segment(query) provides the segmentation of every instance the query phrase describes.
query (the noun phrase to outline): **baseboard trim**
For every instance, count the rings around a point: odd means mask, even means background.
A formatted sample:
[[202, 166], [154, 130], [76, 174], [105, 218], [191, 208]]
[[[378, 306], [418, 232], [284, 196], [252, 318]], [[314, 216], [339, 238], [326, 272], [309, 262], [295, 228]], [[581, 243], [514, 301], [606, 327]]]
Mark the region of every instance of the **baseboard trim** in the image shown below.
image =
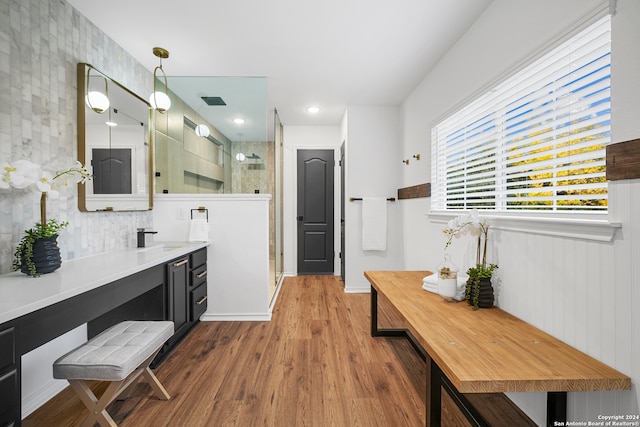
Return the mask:
[[266, 321], [270, 321], [272, 317], [272, 313], [271, 312], [267, 313], [233, 313], [225, 314], [205, 313], [201, 316], [200, 321]]
[[25, 418], [43, 405], [52, 398], [63, 390], [70, 384], [65, 380], [59, 380], [51, 379], [36, 391], [28, 395], [23, 397], [21, 413], [23, 419]]
[[358, 287], [349, 287], [345, 286], [345, 288], [344, 292], [347, 293], [371, 293], [371, 289], [369, 284], [368, 286]]

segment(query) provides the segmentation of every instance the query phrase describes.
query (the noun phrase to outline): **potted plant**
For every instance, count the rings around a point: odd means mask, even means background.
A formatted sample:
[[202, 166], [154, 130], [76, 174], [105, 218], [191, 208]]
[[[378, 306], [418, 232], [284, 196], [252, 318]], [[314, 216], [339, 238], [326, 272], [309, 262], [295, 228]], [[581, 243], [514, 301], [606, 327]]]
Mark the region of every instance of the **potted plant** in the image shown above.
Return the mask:
[[469, 277], [466, 283], [465, 294], [465, 300], [476, 310], [479, 308], [488, 308], [493, 306], [494, 298], [493, 286], [491, 280], [494, 270], [499, 267], [495, 264], [490, 264], [487, 266], [478, 263], [476, 266], [468, 269], [467, 273]]
[[87, 179], [91, 179], [91, 174], [78, 161], [75, 165], [53, 174], [43, 170], [40, 166], [26, 160], [19, 160], [12, 163], [5, 163], [0, 170], [0, 190], [21, 189], [27, 189], [33, 186], [41, 193], [40, 200], [40, 222], [35, 224], [32, 228], [25, 230], [25, 234], [19, 243], [14, 254], [13, 268], [34, 277], [54, 271], [60, 267], [61, 262], [59, 248], [57, 244], [58, 232], [69, 224], [67, 221], [47, 220], [46, 215], [47, 197], [57, 198], [59, 194], [58, 190], [69, 186], [73, 183], [84, 183]]
[[57, 243], [58, 231], [64, 228], [70, 223], [66, 222], [59, 222], [54, 219], [44, 223], [36, 223], [34, 227], [25, 231], [25, 234], [18, 245], [14, 254], [13, 267], [14, 270], [20, 270], [24, 273], [34, 277], [54, 271], [61, 266], [61, 259], [59, 249]]
[[445, 249], [451, 244], [453, 237], [457, 237], [468, 232], [477, 237], [477, 248], [476, 265], [467, 270], [468, 278], [465, 289], [465, 300], [476, 310], [479, 308], [488, 308], [493, 306], [494, 298], [493, 288], [491, 280], [494, 272], [498, 267], [497, 264], [488, 264], [486, 259], [489, 225], [488, 221], [480, 216], [476, 210], [472, 210], [469, 214], [459, 216], [449, 221], [448, 226], [443, 231], [448, 238]]

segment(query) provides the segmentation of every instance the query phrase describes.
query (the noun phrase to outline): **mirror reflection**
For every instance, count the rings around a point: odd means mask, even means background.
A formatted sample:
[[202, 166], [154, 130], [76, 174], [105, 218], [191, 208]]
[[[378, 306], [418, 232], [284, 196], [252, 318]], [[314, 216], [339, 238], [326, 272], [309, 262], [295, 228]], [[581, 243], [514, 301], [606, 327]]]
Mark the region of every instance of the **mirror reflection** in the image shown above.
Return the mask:
[[[273, 141], [268, 138], [267, 88], [266, 79], [262, 77], [242, 77], [168, 76], [168, 92], [171, 99], [171, 109], [162, 115], [154, 115], [155, 192], [172, 194], [209, 193], [217, 194], [226, 193], [274, 193], [270, 170], [273, 165]], [[158, 79], [155, 84], [164, 91], [163, 83]], [[237, 155], [242, 153], [246, 156], [241, 161]]]
[[89, 64], [79, 63], [78, 68], [78, 159], [93, 173], [93, 179], [83, 186], [79, 186], [79, 210], [84, 211], [125, 211], [148, 210], [152, 208], [151, 176], [150, 171], [151, 154], [150, 109], [147, 101], [93, 67]]

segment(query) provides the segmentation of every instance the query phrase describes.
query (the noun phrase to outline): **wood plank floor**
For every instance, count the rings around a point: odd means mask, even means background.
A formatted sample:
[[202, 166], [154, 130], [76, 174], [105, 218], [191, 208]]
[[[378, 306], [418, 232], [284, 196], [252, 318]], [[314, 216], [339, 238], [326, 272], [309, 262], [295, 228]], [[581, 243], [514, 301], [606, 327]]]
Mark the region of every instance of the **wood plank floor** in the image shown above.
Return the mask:
[[[370, 338], [370, 294], [345, 294], [342, 282], [334, 276], [304, 276], [285, 279], [270, 322], [201, 322], [154, 372], [171, 395], [171, 401], [162, 401], [152, 395], [150, 387], [142, 381], [136, 384], [126, 400], [113, 402], [107, 410], [120, 426], [395, 426], [425, 426], [426, 365], [406, 340], [399, 338]], [[24, 420], [23, 426], [77, 426], [85, 416], [85, 408], [71, 390], [67, 388]], [[443, 426], [467, 426], [466, 420], [444, 399]], [[393, 313], [385, 310], [386, 304], [380, 300], [380, 326], [400, 326]], [[510, 418], [504, 425], [529, 425]], [[105, 385], [97, 383], [94, 388], [99, 391]]]

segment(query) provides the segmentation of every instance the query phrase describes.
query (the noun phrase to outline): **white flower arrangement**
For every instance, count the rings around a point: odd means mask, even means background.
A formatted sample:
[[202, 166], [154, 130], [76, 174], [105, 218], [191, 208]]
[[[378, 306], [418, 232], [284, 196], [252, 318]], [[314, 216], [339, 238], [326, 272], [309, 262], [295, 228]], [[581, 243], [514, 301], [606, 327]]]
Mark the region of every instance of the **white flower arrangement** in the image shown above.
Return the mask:
[[[477, 252], [476, 265], [466, 270], [469, 277], [466, 284], [465, 293], [465, 300], [476, 310], [481, 306], [479, 301], [480, 293], [480, 283], [481, 279], [491, 279], [494, 270], [498, 268], [497, 264], [491, 264], [487, 265], [486, 260], [489, 223], [487, 219], [480, 216], [477, 210], [472, 210], [467, 214], [461, 215], [451, 220], [443, 230], [443, 232], [447, 238], [445, 249], [451, 244], [453, 237], [457, 238], [467, 233], [473, 236], [477, 237]], [[489, 307], [493, 305], [493, 291], [491, 287], [491, 304], [482, 307]]]
[[[489, 223], [487, 219], [481, 216], [478, 211], [474, 209], [467, 214], [459, 215], [448, 222], [447, 227], [442, 230], [447, 238], [445, 249], [450, 246], [454, 237], [458, 238], [463, 235], [468, 234], [478, 238], [478, 243], [476, 264], [486, 266], [486, 260], [487, 240], [489, 228]], [[481, 245], [483, 248], [481, 252]]]
[[54, 199], [59, 198], [59, 189], [66, 188], [73, 184], [84, 183], [93, 176], [88, 171], [78, 160], [74, 165], [62, 170], [52, 173], [42, 169], [42, 167], [28, 160], [18, 160], [11, 163], [3, 162], [0, 171], [1, 175], [0, 184], [0, 190], [22, 189], [26, 189], [32, 186], [38, 191], [42, 193], [41, 198], [41, 225], [46, 226], [46, 200], [48, 196]]
[[[67, 226], [68, 222], [60, 222], [54, 219], [47, 222], [46, 215], [46, 197], [58, 198], [60, 189], [68, 187], [73, 184], [84, 183], [92, 177], [88, 170], [79, 162], [72, 166], [54, 173], [43, 170], [41, 166], [27, 160], [17, 160], [12, 163], [2, 162], [0, 170], [0, 190], [25, 189], [31, 188], [41, 193], [40, 204], [41, 221], [32, 228], [25, 230], [25, 234], [18, 245], [14, 254], [13, 270], [22, 270], [31, 276], [38, 277], [39, 273], [33, 260], [33, 246], [37, 240], [57, 236], [57, 232]], [[27, 266], [23, 270], [23, 264]]]
[[41, 166], [27, 160], [18, 160], [12, 163], [3, 162], [1, 169], [0, 189], [4, 190], [17, 189], [25, 189], [30, 186], [34, 185], [39, 192], [46, 193], [51, 197], [55, 199], [59, 196], [59, 189], [78, 183], [84, 183], [92, 177], [88, 170], [78, 161], [75, 165], [57, 172], [54, 174], [48, 171], [43, 170]]

